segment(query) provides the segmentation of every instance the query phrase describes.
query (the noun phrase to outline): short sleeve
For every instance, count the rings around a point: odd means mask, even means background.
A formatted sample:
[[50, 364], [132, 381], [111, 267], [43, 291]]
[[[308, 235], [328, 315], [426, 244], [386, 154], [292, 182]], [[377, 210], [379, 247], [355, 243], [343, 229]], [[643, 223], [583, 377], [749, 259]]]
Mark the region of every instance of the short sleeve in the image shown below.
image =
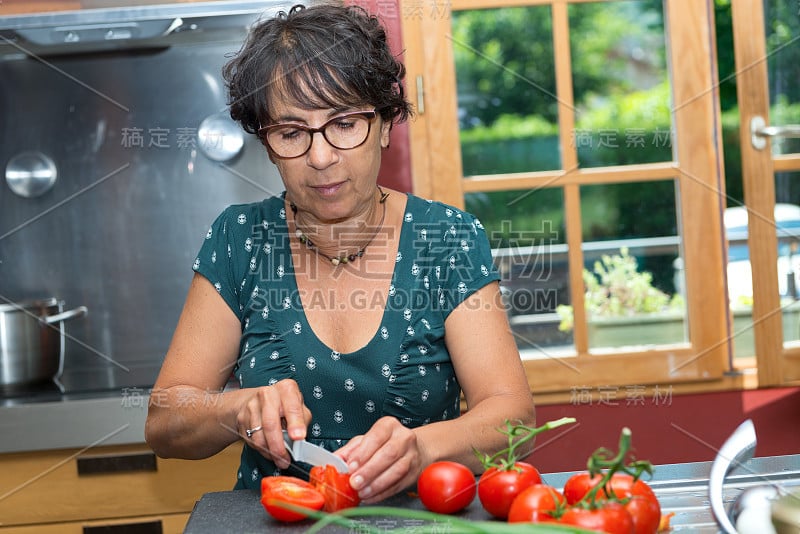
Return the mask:
[[213, 222], [208, 230], [199, 252], [193, 265], [193, 270], [209, 280], [236, 315], [241, 319], [241, 314], [239, 294], [239, 285], [237, 281], [241, 276], [236, 274], [237, 256], [237, 248], [233, 242], [234, 238], [231, 223], [233, 217], [238, 217], [233, 212], [233, 207], [229, 207]]
[[[432, 306], [446, 319], [452, 311], [478, 290], [501, 278], [494, 264], [488, 238], [481, 222], [471, 214], [440, 202], [418, 199], [410, 195], [405, 223], [410, 225], [414, 236], [411, 250], [406, 251], [411, 258], [411, 273], [420, 280], [424, 288], [430, 295]], [[400, 255], [397, 261], [405, 261], [405, 255]]]
[[488, 284], [501, 278], [494, 264], [490, 246], [484, 228], [478, 219], [466, 212], [457, 211], [453, 208], [455, 214], [449, 221], [449, 226], [445, 231], [445, 242], [449, 252], [442, 260], [442, 284], [445, 300], [439, 299], [446, 316], [474, 293]]

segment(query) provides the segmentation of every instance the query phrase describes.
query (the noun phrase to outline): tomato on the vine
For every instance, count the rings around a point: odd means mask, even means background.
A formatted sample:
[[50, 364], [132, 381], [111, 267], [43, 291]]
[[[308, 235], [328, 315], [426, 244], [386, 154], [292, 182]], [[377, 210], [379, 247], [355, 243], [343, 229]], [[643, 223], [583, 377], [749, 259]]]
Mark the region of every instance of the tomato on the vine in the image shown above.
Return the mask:
[[506, 519], [513, 501], [522, 491], [531, 486], [542, 482], [539, 471], [531, 464], [523, 462], [516, 462], [506, 470], [500, 467], [491, 467], [485, 470], [478, 480], [477, 491], [479, 499], [485, 510], [495, 517], [501, 519]]
[[560, 519], [560, 523], [576, 526], [590, 530], [600, 531], [609, 534], [634, 534], [634, 527], [632, 517], [622, 504], [614, 501], [601, 502], [598, 507], [593, 509], [576, 506], [567, 509]]
[[657, 501], [656, 495], [647, 483], [640, 479], [635, 479], [630, 475], [622, 473], [617, 473], [612, 476], [609, 484], [611, 489], [618, 498], [623, 498], [632, 495], [636, 495], [648, 498]]
[[661, 520], [661, 511], [660, 504], [657, 499], [653, 499], [639, 495], [632, 495], [629, 500], [625, 505], [625, 507], [632, 517], [634, 525], [635, 534], [654, 534], [659, 531]]
[[636, 479], [628, 474], [616, 473], [612, 477], [609, 484], [611, 490], [618, 499], [631, 499], [624, 505], [633, 519], [636, 534], [653, 534], [657, 532], [660, 524], [661, 512], [660, 504], [655, 494], [648, 484], [640, 479]]
[[417, 492], [424, 506], [432, 512], [444, 514], [453, 514], [467, 507], [474, 499], [476, 492], [476, 485], [475, 476], [469, 468], [462, 464], [450, 461], [439, 461], [428, 465], [422, 472], [417, 482]]
[[548, 522], [556, 521], [556, 518], [551, 514], [566, 503], [564, 497], [557, 489], [545, 484], [534, 484], [521, 492], [513, 501], [509, 510], [507, 521], [510, 523], [523, 522]]
[[[652, 534], [658, 531], [661, 514], [660, 504], [654, 492], [644, 481], [623, 473], [615, 473], [611, 477], [606, 486], [616, 499], [629, 499], [625, 506], [633, 520], [636, 534]], [[595, 486], [602, 480], [602, 475], [598, 474], [593, 477], [587, 472], [581, 472], [574, 475], [567, 480], [564, 487], [564, 495], [569, 505], [573, 504], [579, 501]], [[596, 494], [596, 499], [601, 500], [609, 498], [601, 489]]]
[[340, 510], [357, 506], [361, 502], [357, 492], [350, 484], [350, 473], [340, 473], [333, 465], [313, 466], [310, 471], [310, 482], [324, 497], [325, 502], [324, 509], [327, 512], [332, 513]]
[[569, 477], [564, 486], [563, 490], [563, 494], [568, 504], [573, 505], [582, 499], [603, 477], [599, 474], [592, 477], [588, 472], [580, 472]]
[[542, 482], [539, 472], [534, 466], [520, 459], [529, 452], [529, 447], [537, 434], [567, 424], [574, 423], [576, 419], [565, 417], [534, 428], [521, 424], [513, 424], [507, 420], [505, 429], [497, 429], [508, 438], [508, 446], [490, 455], [476, 451], [477, 455], [484, 467], [484, 471], [478, 482], [478, 496], [483, 508], [493, 516], [500, 519], [506, 519], [513, 501], [522, 491], [531, 486]]
[[281, 504], [287, 504], [312, 510], [321, 510], [325, 503], [324, 496], [309, 483], [299, 478], [288, 476], [267, 476], [262, 478], [261, 485], [261, 503], [269, 514], [277, 520], [287, 522], [296, 522], [304, 519], [308, 516], [298, 511], [290, 510]]

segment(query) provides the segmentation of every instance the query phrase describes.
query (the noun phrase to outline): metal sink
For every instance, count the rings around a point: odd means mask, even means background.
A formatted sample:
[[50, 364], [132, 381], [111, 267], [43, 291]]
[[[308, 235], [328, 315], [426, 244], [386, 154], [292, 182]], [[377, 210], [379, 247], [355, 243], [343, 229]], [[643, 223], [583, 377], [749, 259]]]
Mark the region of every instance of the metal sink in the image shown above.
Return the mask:
[[[654, 478], [648, 481], [658, 497], [662, 507], [662, 514], [675, 513], [671, 520], [672, 532], [717, 533], [720, 529], [712, 514], [709, 497], [709, 477], [712, 461], [691, 463], [656, 465]], [[729, 474], [723, 487], [723, 500], [727, 508], [746, 487], [773, 483], [787, 489], [800, 487], [800, 454], [794, 455], [753, 458]], [[543, 476], [548, 484], [561, 488], [571, 473], [557, 473]]]

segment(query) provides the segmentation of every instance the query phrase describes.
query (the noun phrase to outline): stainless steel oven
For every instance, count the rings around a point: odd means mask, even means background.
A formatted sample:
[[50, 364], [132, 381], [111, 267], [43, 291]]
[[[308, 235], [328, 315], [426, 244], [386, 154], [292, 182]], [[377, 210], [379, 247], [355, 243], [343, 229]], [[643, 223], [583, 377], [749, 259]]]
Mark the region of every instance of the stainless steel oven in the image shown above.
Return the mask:
[[221, 69], [229, 54], [239, 49], [249, 26], [260, 16], [291, 6], [287, 3], [263, 1], [229, 1], [98, 9], [0, 18], [0, 173], [0, 279], [0, 304], [54, 296], [69, 307], [86, 306], [88, 315], [69, 322], [65, 329], [63, 372], [55, 383], [65, 394], [126, 388], [147, 388], [153, 384], [174, 329], [192, 275], [191, 264], [211, 221], [227, 204], [253, 201], [282, 190], [280, 178], [255, 137], [242, 133], [228, 118]]

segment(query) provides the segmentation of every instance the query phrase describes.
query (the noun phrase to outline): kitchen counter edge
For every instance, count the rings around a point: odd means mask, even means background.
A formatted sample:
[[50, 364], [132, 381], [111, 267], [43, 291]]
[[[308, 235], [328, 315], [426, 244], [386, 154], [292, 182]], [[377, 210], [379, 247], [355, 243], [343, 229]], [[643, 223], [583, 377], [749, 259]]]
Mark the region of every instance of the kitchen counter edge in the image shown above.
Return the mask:
[[0, 405], [0, 453], [28, 452], [55, 449], [93, 447], [97, 446], [144, 443], [144, 429], [147, 412], [148, 395], [144, 394], [133, 397], [114, 391], [99, 395], [60, 399], [52, 401]]

